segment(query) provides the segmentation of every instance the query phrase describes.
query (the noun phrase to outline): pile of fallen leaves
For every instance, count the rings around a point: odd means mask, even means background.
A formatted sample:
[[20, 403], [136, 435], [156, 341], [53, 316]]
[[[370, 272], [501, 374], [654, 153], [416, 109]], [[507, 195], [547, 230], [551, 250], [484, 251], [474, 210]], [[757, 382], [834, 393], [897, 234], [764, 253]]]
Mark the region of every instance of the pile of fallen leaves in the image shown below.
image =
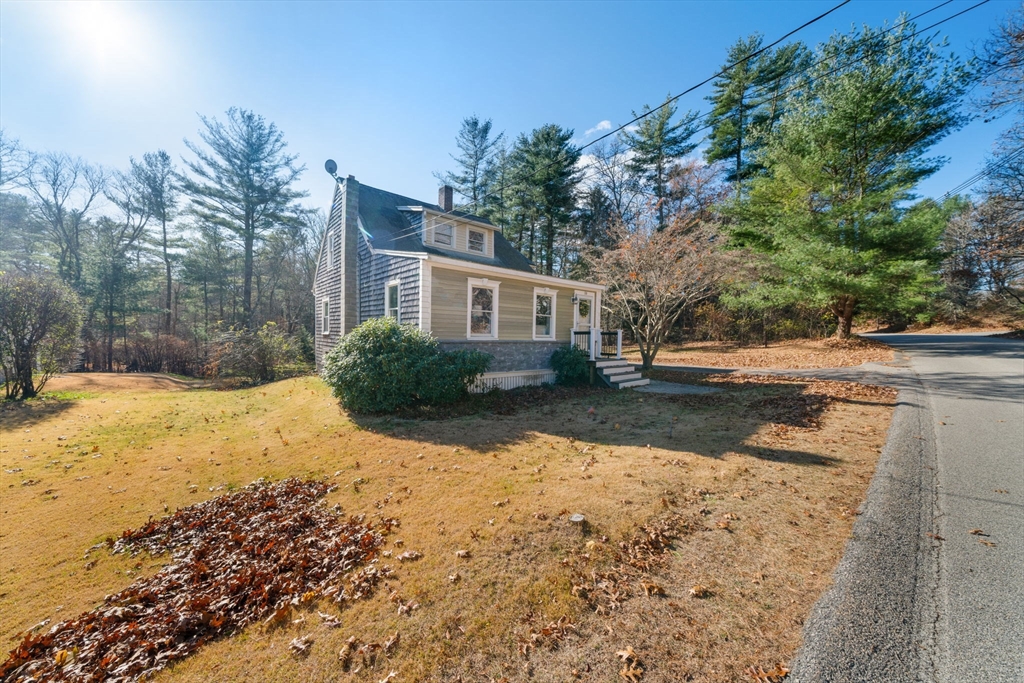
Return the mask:
[[378, 529], [357, 517], [344, 520], [337, 505], [333, 510], [317, 503], [332, 489], [327, 483], [290, 478], [274, 485], [260, 480], [239, 491], [191, 506], [125, 534], [112, 545], [114, 552], [171, 554], [172, 562], [151, 578], [140, 579], [119, 593], [106, 597], [102, 606], [56, 625], [47, 634], [28, 634], [0, 667], [0, 680], [72, 680], [135, 679], [145, 677], [189, 655], [214, 638], [230, 635], [260, 620], [287, 622], [293, 606], [328, 596], [341, 603], [368, 596], [390, 569], [376, 566], [376, 556], [386, 533], [398, 520], [383, 518]]

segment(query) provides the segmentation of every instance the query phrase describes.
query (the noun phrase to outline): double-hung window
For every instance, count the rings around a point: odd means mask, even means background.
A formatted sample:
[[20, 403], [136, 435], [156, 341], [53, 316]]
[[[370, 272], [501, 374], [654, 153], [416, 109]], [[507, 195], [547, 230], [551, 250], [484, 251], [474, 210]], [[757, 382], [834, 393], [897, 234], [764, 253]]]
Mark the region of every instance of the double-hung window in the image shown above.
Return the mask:
[[494, 339], [498, 337], [498, 287], [500, 283], [484, 279], [480, 280], [471, 278], [468, 281], [468, 296], [469, 304], [468, 308], [467, 333], [467, 338], [490, 338]]
[[452, 246], [453, 242], [453, 226], [451, 223], [443, 222], [436, 222], [434, 228], [434, 242], [441, 245]]
[[321, 327], [323, 335], [330, 335], [330, 306], [328, 298], [324, 298], [321, 302]]
[[482, 254], [486, 252], [486, 234], [482, 231], [470, 229], [468, 231], [468, 250], [472, 252], [476, 252]]
[[400, 283], [397, 281], [391, 281], [386, 285], [385, 294], [385, 316], [394, 318], [400, 322], [400, 312], [399, 308], [400, 298]]
[[327, 247], [328, 252], [327, 256], [328, 266], [331, 269], [335, 269], [337, 262], [336, 250], [337, 246], [336, 231], [332, 231], [328, 234]]
[[533, 336], [534, 340], [543, 339], [554, 339], [556, 335], [555, 328], [555, 306], [557, 291], [545, 288], [534, 288], [534, 321]]

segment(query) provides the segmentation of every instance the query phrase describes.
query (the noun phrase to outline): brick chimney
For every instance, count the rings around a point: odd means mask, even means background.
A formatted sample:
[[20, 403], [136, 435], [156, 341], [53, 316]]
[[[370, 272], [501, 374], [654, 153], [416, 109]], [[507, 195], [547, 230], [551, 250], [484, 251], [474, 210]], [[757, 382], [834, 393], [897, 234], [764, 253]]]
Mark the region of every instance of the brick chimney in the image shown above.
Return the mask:
[[341, 269], [340, 326], [339, 332], [342, 337], [352, 331], [357, 326], [357, 271], [359, 192], [360, 185], [353, 175], [349, 175], [342, 183], [343, 202], [341, 236]]
[[439, 188], [438, 200], [438, 204], [444, 212], [451, 212], [453, 208], [453, 186], [445, 185]]

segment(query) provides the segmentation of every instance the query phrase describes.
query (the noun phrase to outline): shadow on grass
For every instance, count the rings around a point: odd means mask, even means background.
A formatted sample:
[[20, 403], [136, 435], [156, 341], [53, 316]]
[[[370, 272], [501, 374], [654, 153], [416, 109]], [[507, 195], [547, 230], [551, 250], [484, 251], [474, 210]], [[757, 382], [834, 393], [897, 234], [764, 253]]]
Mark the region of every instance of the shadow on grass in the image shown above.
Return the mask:
[[728, 453], [738, 453], [769, 461], [810, 466], [830, 466], [838, 461], [822, 454], [759, 445], [758, 439], [767, 424], [781, 441], [789, 431], [819, 429], [824, 414], [832, 404], [893, 405], [892, 397], [849, 385], [841, 392], [822, 390], [820, 381], [697, 375], [653, 372], [652, 378], [689, 384], [706, 384], [722, 390], [716, 393], [693, 395], [664, 395], [590, 388], [534, 387], [473, 397], [444, 411], [393, 416], [349, 416], [360, 428], [407, 440], [490, 453], [530, 440], [552, 438], [568, 439], [606, 447], [646, 447], [719, 458]]
[[67, 411], [77, 404], [77, 397], [73, 394], [62, 393], [56, 396], [45, 392], [41, 396], [27, 401], [6, 401], [0, 402], [0, 433], [9, 433], [15, 430], [28, 428], [44, 420]]

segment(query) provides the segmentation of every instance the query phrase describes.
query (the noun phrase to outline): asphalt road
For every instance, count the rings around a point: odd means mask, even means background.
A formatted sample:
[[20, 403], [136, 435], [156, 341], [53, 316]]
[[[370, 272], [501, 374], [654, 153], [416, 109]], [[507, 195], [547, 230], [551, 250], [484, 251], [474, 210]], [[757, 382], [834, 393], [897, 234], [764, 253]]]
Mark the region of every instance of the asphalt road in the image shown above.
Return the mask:
[[872, 335], [898, 349], [896, 362], [847, 369], [785, 372], [892, 385], [901, 389], [894, 419], [868, 495], [830, 589], [817, 604], [805, 627], [803, 646], [794, 663], [790, 680], [806, 682], [918, 681], [1000, 683], [1024, 681], [1024, 341], [968, 335]]

